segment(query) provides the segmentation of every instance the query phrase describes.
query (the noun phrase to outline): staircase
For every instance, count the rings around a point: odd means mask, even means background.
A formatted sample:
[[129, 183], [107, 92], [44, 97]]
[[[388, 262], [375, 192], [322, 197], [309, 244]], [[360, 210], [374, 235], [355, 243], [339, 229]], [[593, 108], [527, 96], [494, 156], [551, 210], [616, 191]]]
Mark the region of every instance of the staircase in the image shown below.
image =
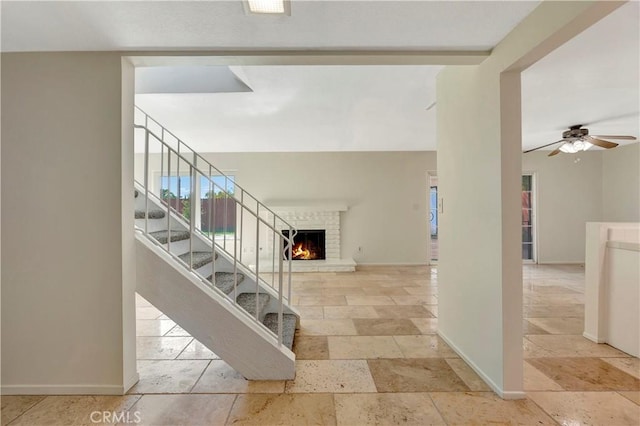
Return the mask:
[[[291, 291], [291, 241], [296, 231], [287, 223], [149, 116], [137, 108], [135, 124], [137, 152], [144, 143], [143, 170], [137, 175], [134, 189], [137, 254], [137, 292], [163, 312], [247, 379], [260, 380], [294, 379], [295, 373], [295, 356], [291, 350], [299, 316], [290, 305]], [[202, 214], [205, 203], [209, 206], [208, 214]], [[292, 237], [284, 237], [284, 230]]]

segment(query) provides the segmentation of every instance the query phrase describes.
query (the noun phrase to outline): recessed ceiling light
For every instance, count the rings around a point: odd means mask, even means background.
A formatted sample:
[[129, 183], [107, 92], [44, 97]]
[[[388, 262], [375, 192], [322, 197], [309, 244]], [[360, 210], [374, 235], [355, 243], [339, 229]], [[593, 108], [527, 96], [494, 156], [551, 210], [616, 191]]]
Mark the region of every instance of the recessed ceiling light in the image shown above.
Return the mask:
[[250, 13], [261, 14], [283, 14], [290, 15], [290, 5], [288, 0], [245, 0], [248, 6], [248, 10]]

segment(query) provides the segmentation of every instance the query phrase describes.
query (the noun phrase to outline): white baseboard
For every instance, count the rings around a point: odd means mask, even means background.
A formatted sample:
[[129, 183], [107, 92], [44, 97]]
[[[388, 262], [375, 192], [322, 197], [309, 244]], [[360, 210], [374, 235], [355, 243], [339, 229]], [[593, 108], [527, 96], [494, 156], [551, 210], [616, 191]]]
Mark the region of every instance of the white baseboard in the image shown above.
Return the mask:
[[583, 265], [586, 263], [583, 261], [540, 261], [536, 264], [541, 265]]
[[606, 343], [606, 341], [605, 339], [601, 339], [585, 331], [582, 336], [591, 341], [599, 344]]
[[0, 389], [1, 395], [124, 395], [124, 391], [123, 386], [119, 385], [3, 385]]
[[463, 351], [459, 348], [447, 337], [439, 330], [438, 330], [437, 334], [467, 363], [494, 392], [503, 399], [507, 400], [518, 399], [522, 399], [526, 398], [526, 393], [523, 391], [505, 391], [499, 386], [478, 367], [474, 362], [469, 359]]
[[357, 263], [357, 266], [429, 266], [429, 263], [425, 262], [420, 262], [416, 263]]

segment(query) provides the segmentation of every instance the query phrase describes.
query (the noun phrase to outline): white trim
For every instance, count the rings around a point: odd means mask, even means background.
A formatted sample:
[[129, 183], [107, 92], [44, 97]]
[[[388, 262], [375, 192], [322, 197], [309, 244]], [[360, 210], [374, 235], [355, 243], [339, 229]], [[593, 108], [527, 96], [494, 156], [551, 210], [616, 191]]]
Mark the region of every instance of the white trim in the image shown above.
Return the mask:
[[526, 398], [526, 393], [523, 391], [505, 391], [490, 378], [472, 361], [467, 357], [465, 353], [461, 350], [448, 338], [438, 329], [437, 335], [442, 338], [445, 342], [450, 347], [464, 360], [497, 395], [506, 400], [517, 399], [522, 399]]
[[577, 265], [583, 265], [586, 263], [583, 261], [541, 261], [537, 263], [540, 265], [554, 265], [558, 264]]
[[414, 263], [358, 263], [357, 266], [429, 266], [431, 265], [427, 262], [418, 262]]
[[3, 385], [1, 388], [1, 395], [125, 395], [124, 387], [120, 385], [42, 385]]
[[600, 344], [606, 343], [606, 340], [604, 339], [600, 339], [597, 337], [585, 331], [584, 333], [583, 331], [583, 337], [593, 342]]
[[122, 390], [124, 390], [123, 394], [124, 394], [130, 390], [140, 379], [139, 373], [136, 371], [134, 375], [132, 375], [129, 379], [125, 380], [124, 389]]

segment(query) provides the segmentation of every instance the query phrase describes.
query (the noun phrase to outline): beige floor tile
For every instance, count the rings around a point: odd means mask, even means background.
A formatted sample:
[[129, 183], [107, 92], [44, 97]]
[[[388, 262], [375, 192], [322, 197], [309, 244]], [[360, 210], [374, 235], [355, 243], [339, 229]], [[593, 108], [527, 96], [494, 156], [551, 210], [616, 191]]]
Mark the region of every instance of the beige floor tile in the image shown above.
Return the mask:
[[167, 337], [191, 337], [191, 336], [188, 332], [178, 325], [174, 327], [163, 336]]
[[525, 337], [523, 340], [523, 357], [526, 359], [545, 357], [552, 357], [551, 352], [537, 345], [529, 340]]
[[552, 391], [563, 390], [562, 386], [561, 386], [546, 375], [534, 367], [526, 361], [524, 363], [523, 369], [524, 391]]
[[579, 357], [581, 358], [541, 358], [531, 359], [527, 362], [562, 386], [563, 389], [573, 391], [592, 391], [623, 390], [631, 391], [640, 390], [640, 380], [597, 358]]
[[168, 320], [136, 320], [136, 336], [149, 336], [158, 337], [163, 336], [173, 328], [176, 326], [175, 322]]
[[217, 355], [210, 350], [197, 340], [193, 339], [189, 344], [179, 355], [176, 359], [185, 360], [189, 359], [196, 360], [207, 360], [220, 359]]
[[45, 396], [30, 395], [20, 396], [7, 396], [0, 396], [1, 406], [1, 425], [4, 426], [33, 407], [44, 399]]
[[138, 359], [175, 359], [189, 344], [194, 339], [191, 337], [136, 337], [136, 350]]
[[357, 318], [378, 318], [380, 317], [374, 308], [370, 306], [328, 306], [324, 308], [324, 319], [334, 319]]
[[351, 295], [349, 296], [357, 295], [355, 296], [361, 295], [365, 295], [363, 288], [357, 287], [330, 287], [328, 288], [323, 288], [321, 294], [324, 296], [344, 296]]
[[523, 307], [523, 317], [527, 319], [534, 318], [545, 318], [552, 317], [556, 318], [567, 317], [571, 317], [584, 318], [584, 305], [580, 304], [525, 304]]
[[395, 336], [393, 337], [403, 354], [405, 358], [458, 358], [458, 356], [438, 335], [416, 335], [412, 336]]
[[232, 425], [265, 425], [321, 425], [331, 426], [336, 424], [334, 403], [332, 395], [322, 394], [280, 394], [276, 395], [260, 394], [247, 394], [245, 395], [238, 395], [231, 412], [227, 424]]
[[345, 296], [300, 296], [297, 305], [302, 306], [342, 306], [347, 305], [347, 300], [346, 302]]
[[358, 335], [377, 336], [411, 335], [417, 335], [421, 334], [420, 330], [416, 327], [412, 321], [408, 319], [356, 319], [352, 320]]
[[535, 325], [531, 322], [528, 320], [523, 319], [522, 323], [523, 335], [542, 334], [550, 334], [547, 331]]
[[164, 360], [156, 361], [138, 360], [138, 371], [140, 376], [140, 380], [129, 392], [130, 394], [151, 393], [188, 393], [202, 374], [210, 361], [204, 360]]
[[[176, 394], [174, 395], [144, 395], [129, 411], [129, 417], [136, 425], [169, 426], [181, 425], [182, 426], [223, 425], [229, 414], [236, 396], [232, 395], [212, 395]], [[140, 422], [134, 422], [137, 418]]]
[[377, 313], [380, 318], [433, 318], [433, 316], [423, 305], [407, 305], [401, 306], [394, 305], [390, 306], [374, 306], [373, 308]]
[[469, 391], [468, 387], [443, 358], [426, 358], [420, 359], [412, 358], [410, 359], [375, 359], [367, 361], [378, 392], [418, 392], [441, 391]]
[[147, 319], [160, 319], [164, 315], [161, 311], [156, 308], [152, 306], [142, 306], [136, 308], [136, 320]]
[[128, 395], [124, 396], [49, 396], [12, 422], [11, 425], [39, 426], [52, 425], [75, 425], [73, 426], [100, 424], [108, 424], [108, 421], [103, 421], [102, 412], [123, 414], [141, 397], [137, 395]]
[[411, 321], [416, 325], [422, 334], [437, 334], [438, 322], [437, 318], [410, 318]]
[[[530, 318], [528, 321], [534, 325], [544, 330], [549, 334], [561, 334], [566, 335], [571, 334], [578, 335], [582, 335], [584, 328], [584, 320], [581, 318]], [[542, 334], [540, 333], [524, 333], [527, 334]]]
[[491, 389], [465, 361], [459, 358], [450, 358], [445, 361], [463, 381], [468, 386], [471, 391], [491, 391]]
[[640, 391], [619, 391], [618, 393], [633, 402], [639, 405], [640, 405]]
[[349, 319], [337, 319], [311, 320], [301, 319], [299, 333], [301, 335], [354, 335], [358, 334], [354, 325], [353, 320]]
[[439, 316], [438, 315], [438, 305], [424, 305], [427, 310], [435, 317]]
[[193, 393], [280, 393], [284, 392], [284, 381], [269, 381], [247, 380], [222, 360], [213, 360], [207, 368], [191, 391]]
[[527, 396], [548, 413], [559, 423], [565, 425], [593, 425], [638, 426], [640, 419], [640, 407], [622, 396], [614, 392], [531, 392]]
[[306, 319], [324, 319], [324, 308], [321, 306], [299, 306], [296, 308], [301, 317], [299, 318]]
[[445, 425], [444, 421], [438, 412], [427, 393], [397, 393], [393, 394], [386, 393], [382, 394], [345, 394], [335, 395], [335, 408], [338, 425], [350, 426], [385, 425], [413, 425], [417, 426], [436, 425]]
[[420, 296], [433, 296], [437, 295], [438, 291], [437, 287], [419, 286], [415, 286], [417, 287], [403, 287], [406, 292], [411, 295]]
[[329, 359], [328, 336], [311, 336], [297, 335], [294, 340], [293, 347], [293, 351], [295, 354], [297, 360], [325, 360]]
[[451, 425], [487, 425], [491, 424], [510, 425], [555, 425], [554, 421], [534, 403], [530, 399], [512, 400], [503, 400], [493, 393], [485, 392], [455, 392], [443, 393], [439, 392], [430, 394], [435, 405], [446, 422]]
[[376, 388], [366, 360], [321, 360], [317, 361], [305, 360], [296, 361], [296, 377], [294, 381], [288, 381], [286, 384], [286, 393], [357, 393], [376, 392]]
[[582, 336], [564, 335], [530, 335], [527, 339], [548, 352], [550, 357], [629, 357], [625, 353], [605, 344], [598, 344], [590, 341]]
[[402, 287], [365, 287], [361, 290], [363, 290], [364, 295], [373, 296], [407, 296], [410, 294]]
[[640, 379], [640, 359], [635, 357], [631, 358], [602, 358], [602, 361], [606, 362], [623, 371], [628, 374], [629, 374], [638, 379]]
[[391, 305], [395, 304], [391, 297], [387, 296], [368, 296], [346, 296], [347, 304], [352, 306], [361, 305], [367, 306], [382, 305]]
[[397, 305], [418, 305], [416, 304], [425, 305], [430, 305], [437, 304], [437, 296], [421, 296], [409, 295], [407, 296], [391, 296], [391, 297]]
[[403, 354], [392, 336], [329, 336], [328, 340], [330, 359], [364, 359], [387, 358], [402, 358]]

